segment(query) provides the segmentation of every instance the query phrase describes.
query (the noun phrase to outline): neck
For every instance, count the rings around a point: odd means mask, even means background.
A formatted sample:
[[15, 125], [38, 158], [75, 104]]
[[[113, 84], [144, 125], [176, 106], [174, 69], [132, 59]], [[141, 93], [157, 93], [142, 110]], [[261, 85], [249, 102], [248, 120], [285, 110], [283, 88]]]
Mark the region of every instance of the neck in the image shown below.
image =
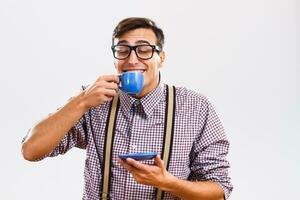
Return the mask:
[[141, 93], [138, 94], [134, 96], [135, 98], [139, 99], [145, 96], [155, 89], [156, 88], [157, 88], [160, 82], [161, 81], [157, 80], [153, 83], [155, 84], [152, 84], [148, 87], [143, 88], [141, 92]]

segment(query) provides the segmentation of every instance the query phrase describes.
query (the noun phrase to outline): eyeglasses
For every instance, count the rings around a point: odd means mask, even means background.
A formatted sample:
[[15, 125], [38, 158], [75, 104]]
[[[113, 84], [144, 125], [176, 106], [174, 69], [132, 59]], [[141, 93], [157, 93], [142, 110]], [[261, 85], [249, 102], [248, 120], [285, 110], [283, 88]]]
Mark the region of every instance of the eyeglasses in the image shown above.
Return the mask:
[[159, 53], [161, 51], [160, 47], [159, 47], [155, 45], [150, 45], [138, 45], [134, 46], [124, 45], [113, 45], [111, 48], [113, 52], [113, 54], [116, 59], [123, 60], [129, 57], [131, 53], [131, 52], [133, 49], [137, 57], [143, 60], [146, 60], [151, 59], [155, 51]]

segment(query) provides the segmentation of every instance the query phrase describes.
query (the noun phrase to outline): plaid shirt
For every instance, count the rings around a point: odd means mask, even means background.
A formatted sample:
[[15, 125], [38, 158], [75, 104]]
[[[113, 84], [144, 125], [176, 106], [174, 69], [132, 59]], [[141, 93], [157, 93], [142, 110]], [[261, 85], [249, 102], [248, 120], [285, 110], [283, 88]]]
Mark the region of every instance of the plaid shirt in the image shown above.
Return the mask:
[[[180, 179], [195, 181], [211, 180], [217, 183], [223, 188], [226, 200], [232, 190], [232, 186], [228, 174], [229, 163], [225, 159], [229, 149], [229, 144], [219, 119], [213, 107], [205, 97], [199, 94], [181, 87], [176, 87], [176, 107], [174, 125], [174, 132], [172, 150], [168, 171], [175, 176]], [[112, 152], [111, 171], [111, 183], [109, 195], [110, 199], [154, 199], [155, 187], [149, 186], [136, 183], [131, 174], [124, 169], [116, 160], [119, 154], [143, 152], [162, 152], [163, 143], [166, 97], [166, 86], [161, 84], [146, 96], [140, 99], [136, 99], [120, 91], [120, 106], [118, 111]], [[100, 188], [102, 179], [101, 170], [103, 162], [103, 153], [106, 123], [110, 104], [108, 102], [93, 108], [83, 116], [79, 120], [70, 130], [65, 136], [60, 143], [48, 156], [54, 156], [65, 153], [74, 146], [80, 148], [87, 149], [84, 174], [85, 181], [83, 199], [95, 200], [100, 198]], [[165, 192], [164, 199], [180, 199], [169, 193]], [[142, 161], [147, 164], [153, 164], [153, 160]], [[94, 133], [94, 138], [91, 133], [91, 125]], [[100, 154], [101, 155], [97, 155], [96, 145]]]

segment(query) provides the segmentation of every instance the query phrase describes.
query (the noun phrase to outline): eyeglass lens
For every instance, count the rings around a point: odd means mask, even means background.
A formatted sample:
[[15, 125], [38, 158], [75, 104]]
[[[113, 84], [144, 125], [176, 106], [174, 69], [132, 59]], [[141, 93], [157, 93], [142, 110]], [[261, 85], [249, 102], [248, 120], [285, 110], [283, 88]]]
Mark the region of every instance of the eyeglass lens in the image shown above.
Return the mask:
[[132, 47], [128, 46], [124, 46], [120, 45], [114, 47], [114, 54], [116, 58], [120, 59], [124, 59], [128, 57], [130, 54], [132, 49], [133, 50], [134, 50], [137, 56], [138, 57], [142, 59], [148, 59], [152, 57], [154, 50], [152, 46], [148, 45], [140, 45]]

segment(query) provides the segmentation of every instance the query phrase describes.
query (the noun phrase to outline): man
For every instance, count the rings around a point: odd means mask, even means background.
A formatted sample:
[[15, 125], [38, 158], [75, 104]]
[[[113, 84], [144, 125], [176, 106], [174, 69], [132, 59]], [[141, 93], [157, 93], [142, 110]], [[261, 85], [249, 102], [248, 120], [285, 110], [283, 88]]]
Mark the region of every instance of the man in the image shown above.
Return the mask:
[[[168, 87], [160, 82], [160, 70], [165, 59], [165, 54], [163, 50], [164, 40], [164, 33], [152, 20], [145, 18], [128, 18], [121, 21], [114, 30], [112, 41], [112, 49], [115, 60], [114, 64], [118, 74], [129, 71], [141, 71], [144, 76], [144, 85], [142, 91], [136, 95], [129, 95], [119, 89], [119, 75], [110, 75], [100, 76], [96, 81], [70, 100], [66, 105], [34, 126], [23, 142], [22, 149], [24, 158], [31, 161], [39, 160], [47, 156], [53, 156], [66, 153], [70, 148], [75, 147], [86, 149], [87, 155], [85, 166], [85, 182], [83, 199], [179, 199], [195, 199], [220, 200], [228, 197], [232, 189], [228, 172], [229, 164], [225, 158], [228, 152], [229, 145], [219, 119], [212, 106], [204, 96], [181, 87], [176, 87], [174, 92], [175, 100], [172, 139], [168, 163], [164, 163], [161, 157], [165, 147], [165, 129], [167, 116], [165, 110], [169, 100], [167, 96]], [[118, 96], [119, 100], [111, 145], [111, 148], [107, 148], [106, 138], [108, 116], [111, 112], [111, 101]], [[126, 153], [147, 152], [150, 151], [160, 153], [153, 160], [139, 161], [129, 158], [125, 160], [120, 159], [118, 155]], [[109, 181], [107, 192], [103, 190], [106, 176]], [[104, 174], [106, 164], [109, 164], [109, 176]], [[105, 149], [111, 150], [110, 154], [106, 155]], [[158, 191], [162, 191], [158, 197]]]

